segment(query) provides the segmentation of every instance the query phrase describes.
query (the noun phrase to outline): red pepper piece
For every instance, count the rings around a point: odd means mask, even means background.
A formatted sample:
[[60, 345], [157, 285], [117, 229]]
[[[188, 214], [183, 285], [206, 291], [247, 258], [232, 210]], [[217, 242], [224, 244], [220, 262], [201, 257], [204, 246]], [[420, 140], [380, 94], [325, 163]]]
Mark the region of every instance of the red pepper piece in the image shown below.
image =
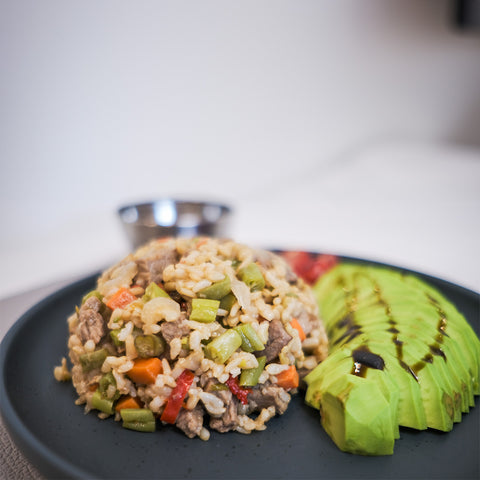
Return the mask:
[[251, 389], [239, 386], [238, 378], [230, 376], [226, 383], [230, 390], [238, 399], [245, 406], [248, 402], [248, 395], [251, 391]]
[[303, 251], [288, 251], [283, 253], [283, 256], [290, 265], [295, 273], [307, 283], [311, 285], [315, 283], [324, 273], [332, 268], [338, 261], [336, 256], [328, 254], [320, 254], [316, 255]]
[[320, 254], [312, 261], [310, 267], [306, 273], [304, 278], [307, 283], [312, 284], [316, 282], [321, 276], [336, 265], [338, 261], [337, 257], [333, 255], [325, 254]]
[[160, 418], [163, 421], [170, 424], [174, 424], [182, 406], [187, 393], [194, 380], [194, 374], [189, 370], [184, 370], [177, 379], [176, 385], [172, 391], [168, 399], [164, 410]]

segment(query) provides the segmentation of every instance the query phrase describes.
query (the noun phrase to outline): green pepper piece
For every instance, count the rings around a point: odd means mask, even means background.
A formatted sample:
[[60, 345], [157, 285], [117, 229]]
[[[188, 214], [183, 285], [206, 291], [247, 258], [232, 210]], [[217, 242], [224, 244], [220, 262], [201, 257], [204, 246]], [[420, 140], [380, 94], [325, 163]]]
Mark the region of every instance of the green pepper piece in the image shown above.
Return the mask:
[[205, 348], [205, 352], [208, 358], [218, 363], [225, 363], [231, 356], [242, 344], [242, 339], [239, 333], [232, 329], [230, 329], [212, 340]]
[[262, 290], [265, 286], [265, 280], [261, 271], [257, 264], [251, 263], [239, 270], [238, 275], [241, 280], [249, 287], [251, 291], [255, 291]]
[[235, 295], [231, 292], [230, 292], [221, 299], [220, 302], [219, 308], [225, 310], [229, 312], [233, 306], [236, 300], [236, 299]]
[[239, 381], [239, 386], [253, 386], [257, 385], [259, 378], [265, 367], [266, 360], [266, 356], [262, 356], [257, 358], [258, 362], [258, 366], [253, 368], [247, 369], [242, 370]]
[[192, 310], [190, 316], [190, 320], [196, 321], [204, 323], [210, 323], [215, 321], [220, 303], [221, 302], [217, 300], [196, 298], [192, 300]]
[[251, 324], [245, 323], [247, 324], [242, 324], [234, 328], [240, 335], [242, 339], [242, 343], [241, 348], [245, 351], [250, 353], [254, 351], [259, 351], [264, 350], [265, 346], [261, 340], [260, 337]]
[[161, 297], [170, 298], [170, 297], [166, 291], [162, 289], [159, 285], [154, 282], [151, 282], [147, 287], [143, 296], [142, 297], [142, 301], [145, 303], [152, 299], [157, 297]]
[[156, 357], [162, 354], [165, 348], [163, 340], [159, 337], [155, 335], [152, 334], [148, 335], [140, 335], [136, 336], [134, 340], [134, 344], [138, 354], [141, 358], [145, 358]]
[[198, 296], [201, 298], [205, 298], [209, 299], [220, 300], [228, 294], [231, 290], [231, 282], [229, 277], [225, 276], [223, 280], [216, 282], [209, 286], [203, 289], [198, 292]]
[[101, 302], [103, 299], [103, 295], [97, 290], [93, 290], [89, 292], [82, 298], [81, 304], [83, 305], [87, 299], [93, 296], [97, 297]]
[[90, 372], [96, 368], [100, 368], [108, 355], [107, 349], [102, 348], [92, 352], [90, 352], [80, 355], [79, 359], [82, 366], [82, 370], [85, 372]]
[[114, 400], [106, 398], [102, 395], [98, 388], [93, 394], [91, 399], [91, 403], [92, 407], [104, 413], [109, 414], [114, 414], [113, 406]]

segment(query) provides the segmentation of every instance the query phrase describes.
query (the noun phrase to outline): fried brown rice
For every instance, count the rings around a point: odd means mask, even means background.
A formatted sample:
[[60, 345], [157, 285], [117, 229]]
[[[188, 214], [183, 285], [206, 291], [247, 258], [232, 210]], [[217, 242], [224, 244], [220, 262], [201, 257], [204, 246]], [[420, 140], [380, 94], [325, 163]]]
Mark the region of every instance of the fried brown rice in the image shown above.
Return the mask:
[[78, 395], [77, 404], [85, 406], [85, 412], [96, 410], [100, 418], [114, 417], [127, 428], [143, 431], [153, 431], [157, 425], [174, 424], [191, 438], [197, 436], [204, 440], [210, 438], [210, 430], [249, 433], [255, 430], [263, 430], [270, 419], [285, 412], [300, 378], [326, 357], [328, 347], [326, 333], [318, 314], [318, 309], [309, 287], [295, 275], [283, 259], [271, 252], [253, 249], [232, 241], [201, 237], [193, 239], [170, 238], [155, 240], [137, 250], [98, 277], [96, 289], [85, 296], [75, 312], [68, 318], [70, 371], [65, 360], [54, 370], [57, 380], [71, 379]]

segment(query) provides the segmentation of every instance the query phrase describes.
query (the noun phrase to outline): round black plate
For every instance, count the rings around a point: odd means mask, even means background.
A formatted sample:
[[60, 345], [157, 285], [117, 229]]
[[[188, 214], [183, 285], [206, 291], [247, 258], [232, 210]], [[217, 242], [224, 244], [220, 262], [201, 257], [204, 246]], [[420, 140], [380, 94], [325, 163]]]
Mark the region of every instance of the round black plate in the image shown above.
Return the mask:
[[[53, 376], [53, 368], [67, 352], [67, 318], [84, 293], [95, 287], [95, 275], [73, 284], [48, 297], [23, 315], [8, 332], [1, 345], [0, 359], [1, 375], [0, 379], [1, 411], [6, 427], [25, 456], [48, 478], [142, 478], [209, 478], [265, 478], [287, 479], [302, 478], [479, 478], [480, 424], [480, 408], [473, 408], [450, 433], [401, 429], [401, 438], [396, 441], [394, 455], [382, 457], [363, 457], [340, 452], [321, 428], [318, 412], [304, 404], [302, 394], [296, 395], [285, 415], [270, 420], [267, 430], [247, 435], [236, 433], [220, 434], [213, 432], [209, 442], [188, 438], [172, 427], [159, 428], [155, 433], [144, 434], [126, 430], [111, 419], [101, 421], [93, 414], [84, 415], [82, 406], [75, 406], [75, 393], [71, 383], [58, 383]], [[480, 294], [441, 280], [418, 274], [442, 291], [464, 314], [478, 334], [480, 330]]]

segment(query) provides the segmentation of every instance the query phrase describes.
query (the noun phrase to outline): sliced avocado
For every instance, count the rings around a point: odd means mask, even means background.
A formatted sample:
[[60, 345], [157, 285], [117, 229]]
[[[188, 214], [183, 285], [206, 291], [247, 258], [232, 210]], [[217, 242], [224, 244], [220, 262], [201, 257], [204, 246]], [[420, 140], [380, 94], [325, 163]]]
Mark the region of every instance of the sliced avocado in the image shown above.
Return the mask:
[[[406, 363], [402, 366], [395, 354], [387, 350], [384, 343], [373, 340], [368, 343], [369, 349], [378, 354], [380, 351], [385, 364], [384, 370], [394, 378], [399, 388], [398, 413], [398, 422], [400, 426], [422, 430], [427, 429], [427, 423], [425, 411], [422, 400], [420, 386], [408, 369]], [[362, 345], [364, 340], [360, 338], [356, 340], [358, 345]]]
[[341, 348], [328, 357], [313, 370], [304, 379], [308, 386], [305, 395], [305, 402], [314, 408], [319, 409], [321, 395], [328, 389], [328, 385], [341, 376], [349, 374], [354, 367], [354, 361], [349, 352]]
[[343, 451], [365, 455], [389, 455], [393, 454], [396, 431], [390, 405], [383, 395], [377, 382], [352, 375], [346, 375], [340, 377], [331, 384], [328, 390], [322, 395], [320, 407], [321, 423], [327, 433], [339, 448]]
[[[388, 416], [395, 425], [390, 433], [398, 439], [398, 425], [421, 429], [429, 427], [444, 431], [450, 431], [454, 423], [461, 420], [462, 412], [467, 412], [474, 404], [474, 396], [480, 394], [480, 341], [471, 327], [455, 306], [433, 287], [414, 276], [382, 267], [343, 263], [338, 265], [323, 275], [313, 288], [330, 341], [330, 356], [306, 377], [307, 385], [306, 400], [323, 412], [322, 424], [340, 448], [356, 453], [380, 455], [375, 434], [366, 444], [357, 439], [357, 428], [351, 426], [368, 423], [367, 416], [371, 415], [370, 420], [384, 425]], [[384, 360], [383, 369], [369, 367], [352, 374], [352, 352], [359, 347], [367, 348]], [[361, 392], [369, 389], [381, 393], [383, 399], [377, 401], [378, 412], [365, 411], [363, 419], [351, 414], [357, 407]], [[381, 407], [382, 400], [390, 405], [390, 415]], [[339, 423], [340, 427], [335, 427], [332, 417]]]
[[[377, 330], [375, 325], [363, 326], [363, 333], [360, 338], [367, 342], [374, 340], [385, 344], [385, 348], [391, 348], [401, 343], [401, 350], [405, 356], [408, 352], [414, 359], [410, 366], [421, 362], [422, 358], [426, 358], [430, 362], [434, 362], [450, 387], [451, 395], [455, 402], [456, 415], [454, 421], [460, 421], [462, 412], [467, 412], [473, 399], [473, 390], [470, 376], [462, 358], [458, 353], [456, 343], [447, 338], [442, 344], [436, 343], [434, 335], [428, 331], [428, 326], [419, 321], [415, 325], [406, 323], [401, 327], [402, 331], [394, 335], [384, 330]], [[399, 351], [396, 356], [401, 360]]]
[[365, 378], [370, 381], [373, 381], [377, 383], [384, 397], [389, 404], [392, 418], [392, 423], [394, 430], [394, 438], [396, 439], [400, 438], [399, 423], [398, 419], [399, 413], [400, 390], [397, 382], [390, 372], [385, 369], [381, 370], [373, 368], [367, 368]]

